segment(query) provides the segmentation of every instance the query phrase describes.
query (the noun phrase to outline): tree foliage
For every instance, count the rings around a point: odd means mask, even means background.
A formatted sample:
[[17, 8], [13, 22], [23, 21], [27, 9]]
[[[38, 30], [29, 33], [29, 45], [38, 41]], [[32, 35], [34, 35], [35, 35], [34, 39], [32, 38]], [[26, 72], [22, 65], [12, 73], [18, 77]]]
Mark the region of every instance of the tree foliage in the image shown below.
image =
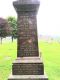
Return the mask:
[[[0, 36], [2, 41], [2, 38], [7, 37], [7, 36], [12, 36], [12, 41], [13, 41], [13, 38], [16, 38], [17, 37], [17, 19], [15, 17], [12, 17], [12, 16], [8, 17], [7, 19], [0, 18]], [[1, 42], [3, 42], [1, 41]]]
[[17, 36], [17, 19], [14, 17], [11, 16], [7, 18], [9, 25], [10, 23], [11, 30], [11, 34], [10, 34], [12, 37], [12, 42], [14, 37], [15, 39]]
[[1, 41], [2, 43], [2, 38], [3, 38], [9, 35], [10, 33], [10, 27], [7, 20], [2, 18], [0, 18], [0, 33]]
[[0, 37], [3, 37], [8, 36], [8, 35], [10, 31], [10, 27], [7, 20], [2, 18], [0, 18]]

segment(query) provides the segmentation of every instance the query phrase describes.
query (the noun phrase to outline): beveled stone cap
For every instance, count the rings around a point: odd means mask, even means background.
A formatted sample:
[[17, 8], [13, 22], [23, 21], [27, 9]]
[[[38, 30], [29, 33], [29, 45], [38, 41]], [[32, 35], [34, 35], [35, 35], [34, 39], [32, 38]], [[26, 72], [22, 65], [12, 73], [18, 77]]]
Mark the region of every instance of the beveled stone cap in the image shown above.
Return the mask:
[[38, 0], [16, 0], [18, 1], [14, 1], [13, 4], [17, 12], [20, 11], [20, 12], [29, 11], [33, 11], [37, 12], [40, 4], [40, 1]]
[[39, 0], [18, 0], [16, 1], [20, 4], [39, 4]]

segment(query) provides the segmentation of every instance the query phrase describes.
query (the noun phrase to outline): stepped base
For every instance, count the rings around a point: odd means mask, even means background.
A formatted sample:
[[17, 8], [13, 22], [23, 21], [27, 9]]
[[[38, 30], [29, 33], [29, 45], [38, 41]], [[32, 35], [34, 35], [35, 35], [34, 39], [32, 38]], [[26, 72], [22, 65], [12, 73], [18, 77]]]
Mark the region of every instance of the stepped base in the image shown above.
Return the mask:
[[37, 57], [25, 57], [21, 58], [17, 58], [13, 63], [12, 68], [12, 75], [10, 76], [8, 80], [48, 80], [47, 76], [45, 75], [44, 74], [44, 65], [41, 58]]
[[18, 58], [13, 62], [12, 69], [12, 74], [15, 75], [43, 75], [44, 73], [44, 65], [42, 61], [39, 57], [24, 57], [22, 58]]
[[11, 75], [8, 80], [48, 80], [48, 77], [45, 75]]

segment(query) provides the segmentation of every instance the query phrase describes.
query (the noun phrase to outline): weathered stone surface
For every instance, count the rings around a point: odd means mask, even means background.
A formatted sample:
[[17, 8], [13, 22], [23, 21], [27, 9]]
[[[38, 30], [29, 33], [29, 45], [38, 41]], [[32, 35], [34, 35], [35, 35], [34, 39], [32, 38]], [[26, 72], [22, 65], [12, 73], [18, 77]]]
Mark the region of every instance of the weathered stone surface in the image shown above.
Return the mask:
[[40, 4], [41, 3], [37, 0], [17, 0], [19, 1], [15, 1], [13, 4], [17, 12], [26, 11], [32, 11], [37, 12]]
[[48, 79], [44, 74], [44, 65], [41, 59], [41, 57], [39, 58], [38, 42], [37, 29], [37, 21], [36, 17], [37, 17], [36, 15], [38, 11], [39, 6], [40, 4], [38, 0], [17, 0], [16, 2], [15, 0], [13, 4], [17, 12], [18, 16], [17, 25], [18, 23], [17, 29], [18, 31], [17, 32], [18, 36], [17, 45], [18, 43], [17, 48], [17, 56], [18, 58], [13, 62], [12, 69], [12, 74], [9, 78], [8, 80], [48, 80]]
[[34, 15], [29, 15], [27, 16], [19, 16], [18, 19], [18, 36], [19, 34], [18, 39], [18, 51], [17, 56], [20, 57], [26, 57], [35, 56], [39, 56], [38, 45], [37, 33], [37, 29], [36, 16]]
[[34, 57], [31, 58], [30, 56], [30, 58], [26, 57], [27, 58], [22, 58], [18, 59], [13, 63], [12, 70], [12, 74], [15, 75], [43, 75], [44, 73], [44, 66], [42, 62], [43, 61], [39, 61], [41, 60], [37, 57], [36, 58]]
[[13, 64], [12, 69], [13, 69], [12, 72], [13, 75], [40, 75], [44, 74], [44, 69], [43, 66], [44, 68], [43, 64], [35, 63], [27, 63], [29, 64], [25, 63], [26, 64], [23, 63], [19, 64], [18, 62], [17, 64]]
[[39, 0], [17, 0], [19, 4], [37, 4], [38, 3], [39, 5]]
[[48, 80], [48, 77], [45, 75], [11, 75], [8, 80]]
[[18, 57], [13, 63], [13, 64], [16, 63], [42, 63], [42, 58], [36, 57]]

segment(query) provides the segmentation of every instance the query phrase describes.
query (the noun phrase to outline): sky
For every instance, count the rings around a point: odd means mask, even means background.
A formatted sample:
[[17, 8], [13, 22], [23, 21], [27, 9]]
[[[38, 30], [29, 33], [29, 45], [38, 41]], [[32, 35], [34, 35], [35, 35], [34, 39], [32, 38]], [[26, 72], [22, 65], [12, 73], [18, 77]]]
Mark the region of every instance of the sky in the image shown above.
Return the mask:
[[[37, 17], [37, 21], [38, 25], [37, 24], [38, 28], [38, 34], [41, 35], [45, 35], [56, 36], [60, 36], [60, 0], [40, 0], [40, 5]], [[15, 10], [13, 6], [13, 1], [16, 1], [14, 0], [0, 0], [0, 17], [7, 18], [9, 16], [16, 16], [17, 17], [16, 11]]]

